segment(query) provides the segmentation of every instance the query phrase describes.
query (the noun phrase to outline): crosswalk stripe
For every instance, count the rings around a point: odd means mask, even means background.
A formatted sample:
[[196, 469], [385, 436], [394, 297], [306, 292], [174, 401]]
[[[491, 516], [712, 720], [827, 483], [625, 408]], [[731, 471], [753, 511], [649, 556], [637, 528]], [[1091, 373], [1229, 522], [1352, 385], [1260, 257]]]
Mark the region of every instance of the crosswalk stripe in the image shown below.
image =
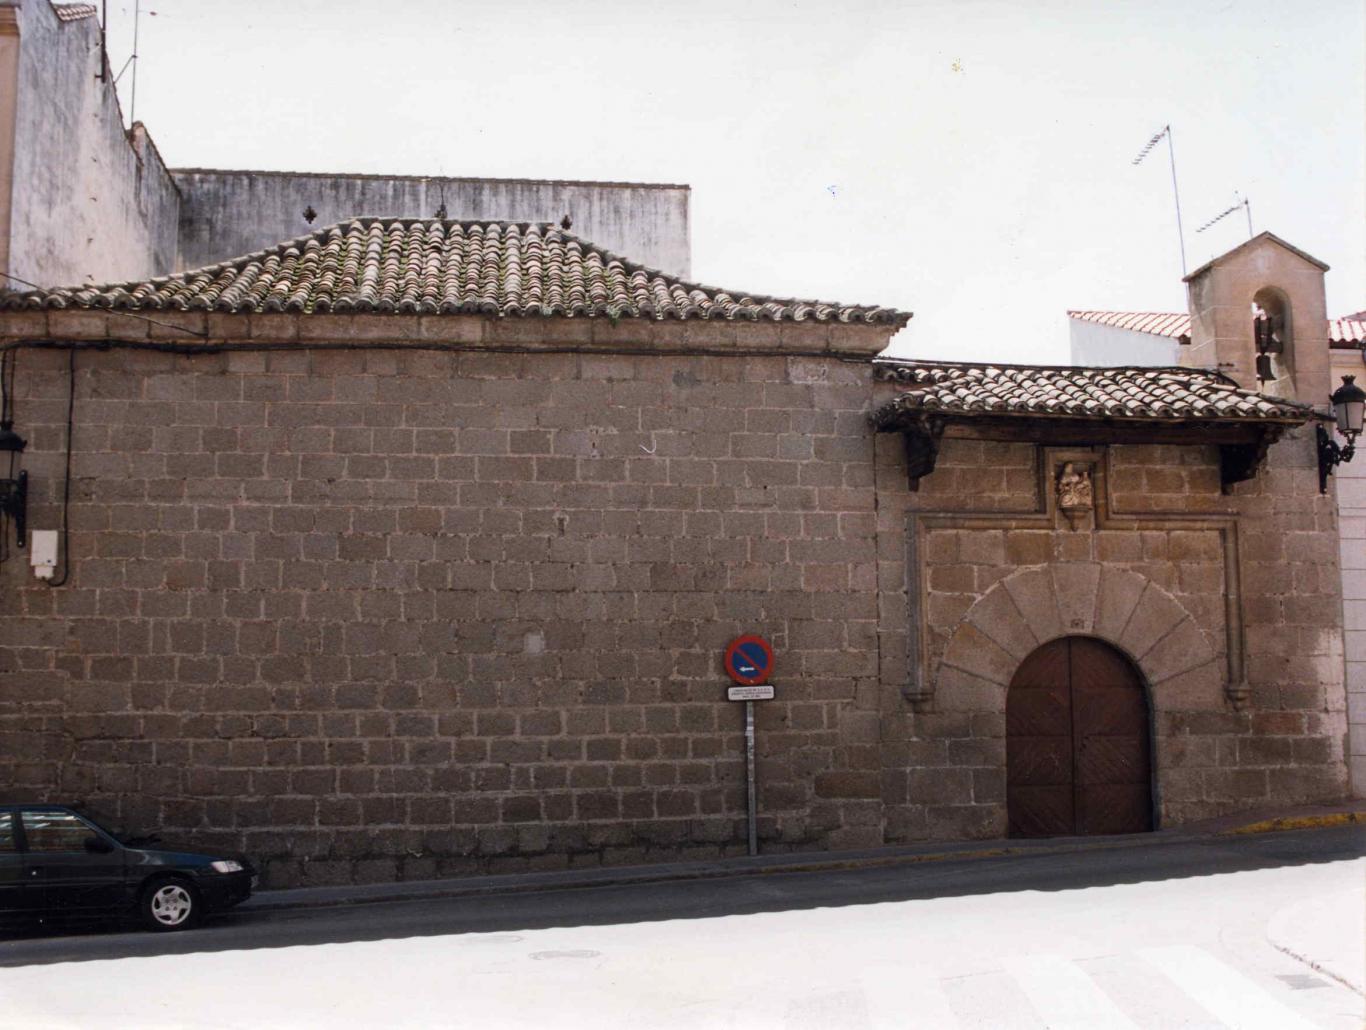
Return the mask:
[[1097, 985], [1084, 971], [1073, 962], [1057, 954], [1041, 954], [1005, 959], [1004, 966], [1026, 994], [1031, 1004], [1050, 1030], [1092, 1030], [1097, 1027], [1115, 1028], [1119, 1030], [1137, 1030], [1137, 1026]]
[[868, 1025], [874, 1030], [901, 1030], [905, 1028], [923, 1028], [937, 1030], [953, 1030], [959, 1026], [939, 980], [921, 975], [907, 975], [904, 971], [881, 969], [865, 972], [859, 979], [867, 1009]]
[[1203, 1007], [1233, 1030], [1316, 1030], [1315, 1026], [1262, 989], [1254, 982], [1202, 949], [1194, 946], [1181, 945], [1159, 948], [1141, 949], [1138, 954], [1162, 972]]

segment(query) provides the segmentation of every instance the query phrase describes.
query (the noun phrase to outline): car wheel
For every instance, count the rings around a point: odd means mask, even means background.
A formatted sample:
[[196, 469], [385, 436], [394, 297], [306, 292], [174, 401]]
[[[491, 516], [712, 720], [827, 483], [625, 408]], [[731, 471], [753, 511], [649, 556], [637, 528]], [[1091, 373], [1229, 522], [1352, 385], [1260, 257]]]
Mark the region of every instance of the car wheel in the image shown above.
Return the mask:
[[140, 913], [144, 926], [153, 931], [166, 932], [187, 929], [198, 922], [202, 907], [198, 893], [192, 885], [181, 879], [162, 879], [150, 883], [143, 892], [140, 905]]

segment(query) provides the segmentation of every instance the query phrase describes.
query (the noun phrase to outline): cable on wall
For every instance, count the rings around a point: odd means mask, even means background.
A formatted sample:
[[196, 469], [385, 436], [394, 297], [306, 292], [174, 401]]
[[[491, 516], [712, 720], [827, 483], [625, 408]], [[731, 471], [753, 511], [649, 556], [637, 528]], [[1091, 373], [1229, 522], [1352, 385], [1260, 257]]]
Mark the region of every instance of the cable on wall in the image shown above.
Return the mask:
[[74, 411], [76, 347], [72, 346], [68, 348], [68, 393], [65, 464], [62, 506], [61, 551], [62, 569], [60, 577], [45, 581], [49, 587], [63, 586], [68, 580], [70, 569], [69, 538], [69, 514], [71, 479], [72, 444], [74, 424]]
[[[13, 421], [15, 378], [17, 363], [17, 349], [0, 353], [0, 426], [10, 427]], [[9, 515], [0, 515], [0, 564], [12, 557], [9, 541]], [[18, 459], [18, 452], [10, 451], [7, 477], [12, 480], [15, 476], [15, 469]]]

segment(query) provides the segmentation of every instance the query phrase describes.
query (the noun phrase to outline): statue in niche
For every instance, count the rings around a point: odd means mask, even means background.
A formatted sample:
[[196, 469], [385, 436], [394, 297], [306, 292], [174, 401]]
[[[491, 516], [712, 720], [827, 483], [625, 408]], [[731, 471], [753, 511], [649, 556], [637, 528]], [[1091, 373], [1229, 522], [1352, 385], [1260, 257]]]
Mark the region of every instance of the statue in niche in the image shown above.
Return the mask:
[[1073, 529], [1077, 528], [1082, 517], [1094, 507], [1093, 487], [1089, 467], [1068, 462], [1063, 465], [1058, 482], [1058, 507], [1067, 517]]

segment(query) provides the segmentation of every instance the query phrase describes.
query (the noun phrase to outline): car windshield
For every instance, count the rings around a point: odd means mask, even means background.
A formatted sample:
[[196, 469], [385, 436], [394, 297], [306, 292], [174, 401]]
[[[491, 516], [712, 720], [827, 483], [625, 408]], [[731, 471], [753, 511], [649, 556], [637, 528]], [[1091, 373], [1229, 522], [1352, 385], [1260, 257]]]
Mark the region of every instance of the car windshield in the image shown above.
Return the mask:
[[147, 843], [151, 838], [145, 835], [132, 834], [124, 831], [111, 829], [111, 820], [106, 819], [103, 814], [83, 806], [77, 807], [73, 806], [73, 810], [83, 819], [119, 843], [125, 846], [135, 846], [139, 842]]

